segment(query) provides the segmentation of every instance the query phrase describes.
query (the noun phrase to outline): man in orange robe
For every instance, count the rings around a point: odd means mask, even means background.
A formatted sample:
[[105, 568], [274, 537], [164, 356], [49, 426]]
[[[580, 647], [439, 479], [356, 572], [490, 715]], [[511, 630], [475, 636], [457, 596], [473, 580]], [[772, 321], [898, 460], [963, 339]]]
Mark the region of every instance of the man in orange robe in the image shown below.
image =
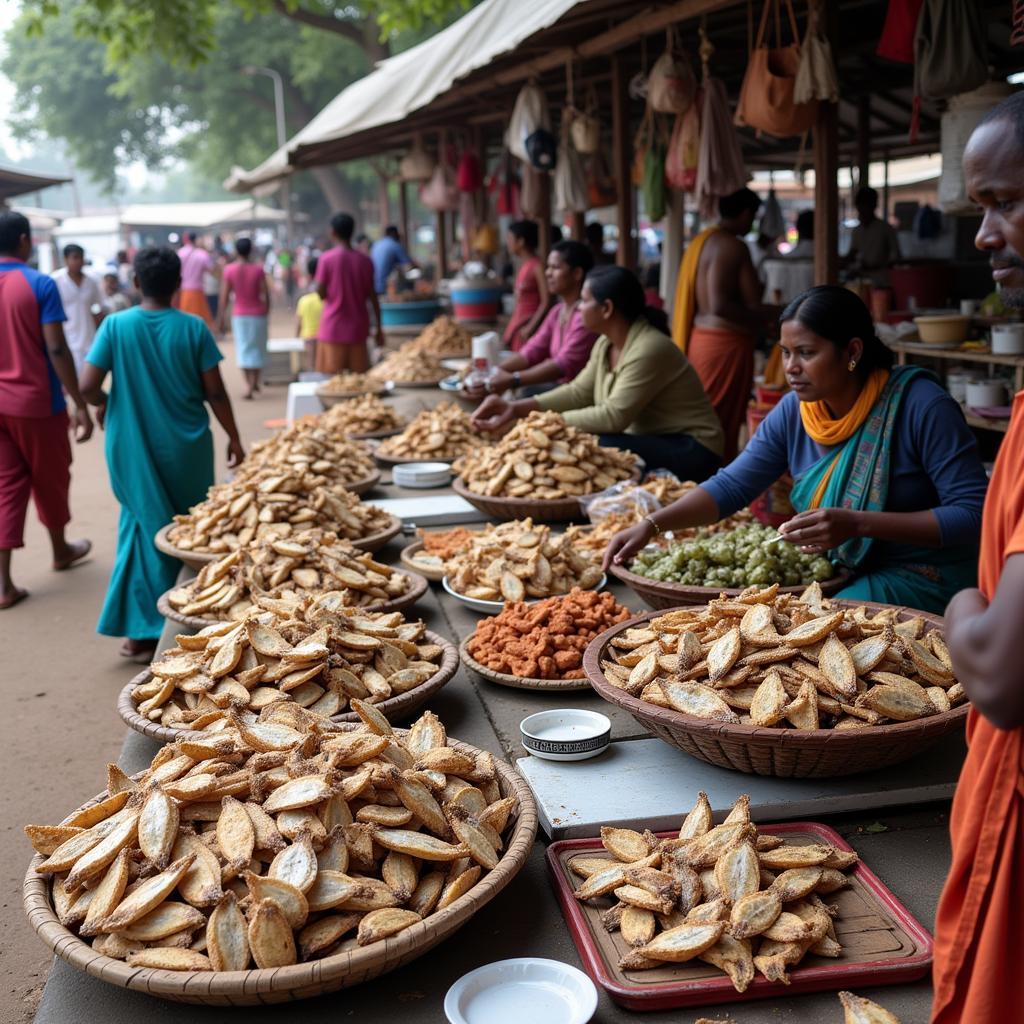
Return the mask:
[[[1024, 394], [1015, 397], [1011, 425], [998, 457], [984, 508], [978, 589], [960, 592], [947, 608], [947, 640], [956, 673], [972, 703], [967, 728], [969, 748], [951, 812], [952, 865], [937, 911], [932, 1024], [1000, 1024], [1024, 1020], [1024, 956], [1021, 930], [1024, 925], [1024, 659], [1020, 643], [1024, 608]], [[994, 277], [1001, 285], [1003, 302], [1024, 310], [1024, 93], [1018, 93], [996, 107], [974, 132], [964, 153], [967, 192], [985, 212], [975, 246], [989, 253]]]
[[757, 336], [766, 323], [761, 300], [762, 287], [743, 237], [749, 232], [762, 202], [755, 193], [745, 188], [719, 200], [720, 221], [716, 227], [704, 231], [691, 242], [680, 266], [673, 318], [673, 339], [692, 363], [721, 422], [725, 435], [725, 462], [733, 459], [737, 451], [738, 436], [750, 401], [753, 378], [754, 350]]

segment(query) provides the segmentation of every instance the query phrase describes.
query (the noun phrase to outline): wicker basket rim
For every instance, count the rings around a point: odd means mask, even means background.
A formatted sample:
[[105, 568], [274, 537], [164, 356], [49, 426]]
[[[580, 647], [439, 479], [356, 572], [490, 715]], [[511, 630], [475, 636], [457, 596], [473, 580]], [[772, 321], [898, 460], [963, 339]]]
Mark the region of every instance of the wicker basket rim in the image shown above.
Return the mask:
[[[159, 995], [224, 996], [275, 992], [325, 983], [394, 959], [397, 945], [402, 950], [430, 947], [433, 934], [449, 925], [452, 931], [506, 887], [524, 866], [535, 841], [538, 823], [537, 809], [531, 790], [519, 773], [500, 756], [493, 759], [503, 793], [517, 797], [512, 833], [496, 867], [466, 893], [449, 906], [388, 940], [305, 963], [278, 968], [225, 972], [183, 972], [131, 967], [124, 962], [98, 953], [60, 923], [50, 903], [48, 877], [34, 873], [44, 858], [37, 854], [30, 861], [23, 883], [23, 905], [31, 927], [51, 951], [74, 967], [117, 986]], [[482, 749], [451, 739], [449, 745], [474, 757]], [[83, 805], [83, 809], [96, 803], [106, 795], [105, 791]]]
[[[833, 747], [845, 744], [897, 740], [902, 736], [945, 730], [950, 722], [967, 716], [969, 703], [919, 720], [872, 726], [868, 729], [845, 730], [823, 729], [812, 730], [778, 729], [705, 720], [643, 701], [608, 683], [600, 665], [605, 650], [615, 635], [668, 613], [672, 609], [659, 609], [639, 615], [604, 631], [588, 645], [583, 658], [584, 670], [594, 689], [608, 702], [620, 706], [642, 720], [652, 720], [681, 731], [743, 741], [764, 741], [774, 745], [784, 744], [808, 747], [826, 745]], [[942, 627], [943, 617], [920, 610], [871, 602], [862, 602], [832, 599], [832, 604], [848, 608], [865, 607], [871, 610], [894, 608], [907, 620], [918, 615], [933, 625]], [[699, 606], [684, 606], [688, 612]]]
[[[492, 503], [498, 506], [504, 506], [511, 509], [533, 507], [554, 508], [572, 505], [578, 511], [582, 511], [579, 501], [579, 497], [588, 497], [589, 495], [574, 496], [556, 499], [520, 498], [515, 497], [489, 496], [473, 491], [466, 485], [461, 476], [456, 476], [452, 483], [453, 490], [470, 502]], [[639, 470], [635, 469], [631, 479], [639, 480], [641, 475]]]
[[461, 661], [468, 668], [479, 675], [497, 684], [517, 689], [554, 692], [583, 691], [593, 689], [587, 677], [577, 679], [559, 680], [544, 679], [537, 677], [520, 677], [495, 671], [476, 661], [468, 651], [468, 644], [474, 634], [470, 634], [462, 640], [458, 648]]
[[413, 559], [414, 555], [425, 547], [421, 538], [417, 539], [402, 549], [399, 556], [401, 562], [411, 570], [434, 582], [440, 582], [444, 576], [444, 570], [433, 570], [417, 565]]
[[[443, 655], [437, 672], [417, 687], [375, 705], [387, 718], [400, 717], [408, 710], [417, 708], [453, 678], [459, 666], [458, 648], [451, 641], [427, 629], [424, 637], [431, 643], [442, 647]], [[131, 695], [134, 688], [150, 680], [152, 673], [148, 666], [135, 676], [122, 688], [117, 701], [117, 711], [124, 722], [133, 730], [163, 743], [169, 743], [188, 738], [195, 738], [197, 734], [192, 731], [164, 726], [149, 720], [139, 714]], [[348, 711], [332, 717], [334, 723], [356, 722], [359, 718], [354, 712]]]

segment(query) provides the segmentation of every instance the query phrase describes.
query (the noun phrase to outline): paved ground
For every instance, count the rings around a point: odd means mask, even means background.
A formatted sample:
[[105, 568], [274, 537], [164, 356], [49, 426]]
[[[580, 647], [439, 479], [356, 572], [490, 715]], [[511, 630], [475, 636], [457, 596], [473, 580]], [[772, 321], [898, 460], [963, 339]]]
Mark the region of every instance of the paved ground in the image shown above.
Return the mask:
[[[35, 1018], [42, 1024], [136, 1021], [211, 1022], [233, 1017], [254, 1022], [286, 1020], [279, 1008], [231, 1013], [182, 1007], [123, 992], [87, 978], [57, 961], [40, 1007], [40, 996], [52, 962], [25, 923], [20, 907], [20, 883], [30, 850], [19, 828], [26, 821], [53, 822], [103, 787], [103, 763], [117, 759], [131, 772], [146, 763], [155, 749], [146, 739], [126, 733], [113, 708], [116, 693], [134, 671], [117, 658], [116, 643], [92, 632], [113, 555], [116, 507], [108, 488], [100, 443], [79, 449], [74, 481], [75, 535], [89, 535], [96, 545], [91, 562], [64, 576], [50, 574], [41, 530], [34, 524], [19, 562], [21, 582], [33, 591], [33, 599], [0, 619], [0, 641], [15, 709], [0, 721], [0, 741], [9, 753], [4, 761], [18, 785], [6, 787], [1, 842], [5, 914], [0, 915], [0, 961], [4, 974], [0, 1021], [26, 1022]], [[383, 1022], [399, 1014], [410, 1021], [441, 1022], [443, 992], [463, 973], [486, 962], [515, 955], [540, 955], [580, 964], [547, 880], [542, 843], [538, 843], [528, 864], [516, 882], [438, 951], [380, 980], [342, 994], [302, 1004], [303, 1017], [313, 1023], [343, 1017]], [[939, 806], [881, 816], [889, 831], [875, 834], [862, 829], [878, 816], [830, 819], [927, 928], [932, 925], [936, 900], [949, 857], [944, 809]], [[514, 759], [519, 756], [517, 723], [525, 714], [551, 705], [553, 697], [505, 690], [473, 679], [463, 669], [431, 705], [455, 736]], [[739, 1024], [769, 1021], [825, 1022], [842, 1019], [834, 994], [824, 994], [730, 1006], [708, 1016], [730, 1016]], [[926, 1021], [930, 993], [926, 982], [870, 991], [909, 1024]], [[473, 625], [475, 617], [449, 600], [439, 601], [436, 591], [416, 609], [436, 630], [458, 641]], [[282, 414], [284, 389], [276, 389], [254, 403], [235, 403], [244, 439], [249, 442], [265, 433], [261, 421]], [[637, 1020], [602, 996], [597, 1022]], [[631, 717], [613, 714], [616, 740], [641, 734]], [[695, 1020], [699, 1010], [644, 1015], [651, 1023]], [[596, 695], [573, 695], [572, 705], [607, 708]], [[228, 369], [229, 389], [237, 396], [241, 389], [237, 374]], [[408, 393], [397, 401], [419, 404], [426, 393]], [[743, 776], [736, 776], [737, 792], [742, 791]]]

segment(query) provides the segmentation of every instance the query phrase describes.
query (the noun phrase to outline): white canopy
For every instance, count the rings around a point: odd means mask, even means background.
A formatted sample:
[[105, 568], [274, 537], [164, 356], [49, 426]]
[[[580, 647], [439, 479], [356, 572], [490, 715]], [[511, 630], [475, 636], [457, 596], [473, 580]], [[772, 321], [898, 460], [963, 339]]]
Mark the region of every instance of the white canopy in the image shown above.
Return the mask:
[[283, 222], [287, 217], [283, 211], [248, 200], [248, 199], [212, 202], [133, 204], [125, 207], [118, 218], [124, 227], [162, 227], [182, 229], [191, 228], [207, 229], [219, 226], [244, 225], [254, 222], [267, 223]]
[[247, 172], [236, 167], [223, 185], [231, 191], [247, 192], [292, 173], [291, 158], [301, 147], [336, 140], [373, 128], [395, 123], [432, 102], [461, 78], [493, 61], [497, 57], [516, 49], [523, 40], [555, 23], [569, 10], [588, 0], [484, 0], [455, 23], [413, 48], [383, 61], [369, 75], [347, 87], [298, 133], [254, 170]]

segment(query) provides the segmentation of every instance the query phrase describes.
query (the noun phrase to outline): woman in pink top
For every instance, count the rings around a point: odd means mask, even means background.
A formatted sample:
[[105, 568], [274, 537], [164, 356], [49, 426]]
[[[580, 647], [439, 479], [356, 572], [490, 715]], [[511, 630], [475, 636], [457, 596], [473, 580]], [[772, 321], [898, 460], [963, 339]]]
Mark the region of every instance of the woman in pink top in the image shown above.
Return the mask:
[[352, 248], [351, 241], [354, 230], [354, 220], [349, 214], [338, 213], [331, 220], [331, 234], [338, 244], [319, 257], [316, 273], [317, 292], [324, 301], [316, 347], [316, 371], [332, 375], [347, 371], [361, 373], [370, 368], [367, 341], [370, 330], [368, 303], [372, 306], [376, 324], [376, 338], [379, 346], [384, 347], [384, 335], [381, 324], [379, 303], [374, 285], [373, 263], [365, 254]]
[[524, 220], [512, 223], [508, 230], [506, 242], [510, 254], [521, 261], [515, 280], [515, 304], [512, 316], [504, 333], [505, 345], [517, 352], [538, 329], [547, 311], [550, 298], [543, 268], [537, 253], [539, 238], [538, 225], [532, 221]]
[[203, 275], [211, 270], [212, 261], [209, 253], [197, 244], [197, 232], [191, 231], [186, 234], [186, 240], [179, 250], [178, 255], [181, 262], [181, 285], [174, 305], [182, 311], [201, 317], [212, 332], [214, 325], [203, 287]]
[[231, 321], [237, 364], [243, 372], [248, 389], [243, 397], [249, 401], [260, 388], [261, 371], [264, 365], [267, 345], [270, 298], [265, 274], [261, 264], [250, 262], [252, 243], [249, 238], [239, 238], [235, 244], [237, 257], [223, 271], [219, 303], [219, 319], [221, 332], [225, 331], [229, 298], [234, 298]]

